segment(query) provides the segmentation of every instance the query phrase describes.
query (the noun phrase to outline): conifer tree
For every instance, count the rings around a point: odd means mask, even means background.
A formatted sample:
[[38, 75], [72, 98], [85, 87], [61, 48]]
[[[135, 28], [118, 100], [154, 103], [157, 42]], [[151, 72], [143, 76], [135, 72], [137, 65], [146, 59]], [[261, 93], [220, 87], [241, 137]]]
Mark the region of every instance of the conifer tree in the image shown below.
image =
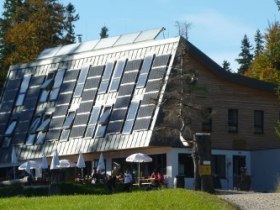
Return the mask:
[[222, 66], [224, 69], [225, 70], [229, 72], [231, 72], [230, 63], [228, 61], [224, 60]]
[[106, 38], [110, 35], [108, 33], [109, 29], [105, 26], [104, 25], [101, 29], [100, 36], [101, 39]]
[[236, 60], [239, 64], [238, 72], [239, 74], [243, 74], [248, 70], [253, 58], [253, 54], [251, 53], [252, 47], [246, 34], [245, 34], [243, 39], [241, 43], [241, 51], [238, 58]]
[[264, 48], [263, 43], [264, 45], [263, 37], [259, 29], [257, 29], [255, 36], [255, 46], [254, 57], [256, 57], [262, 53], [263, 53]]

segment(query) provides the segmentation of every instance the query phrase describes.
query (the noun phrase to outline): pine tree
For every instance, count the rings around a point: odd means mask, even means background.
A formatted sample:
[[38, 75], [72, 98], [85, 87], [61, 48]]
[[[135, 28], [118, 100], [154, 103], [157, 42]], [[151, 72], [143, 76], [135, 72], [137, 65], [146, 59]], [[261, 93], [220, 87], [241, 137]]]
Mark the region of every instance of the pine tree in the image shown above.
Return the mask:
[[263, 37], [259, 29], [257, 29], [255, 36], [255, 46], [254, 57], [256, 57], [262, 53], [263, 53], [264, 48], [263, 43], [264, 45]]
[[224, 60], [222, 64], [222, 66], [224, 69], [225, 70], [229, 72], [231, 72], [230, 63], [228, 61]]
[[101, 39], [106, 38], [110, 35], [108, 33], [109, 29], [105, 26], [104, 25], [101, 29], [100, 36]]
[[65, 27], [64, 27], [66, 32], [67, 32], [63, 41], [63, 45], [64, 44], [74, 43], [75, 41], [75, 37], [74, 26], [73, 22], [78, 20], [79, 18], [79, 14], [75, 15], [75, 8], [70, 2], [66, 7], [66, 14]]
[[251, 53], [252, 47], [247, 36], [248, 35], [244, 35], [244, 37], [241, 43], [241, 53], [239, 54], [239, 58], [235, 60], [239, 63], [240, 66], [238, 70], [239, 75], [240, 74], [243, 74], [248, 70], [253, 58], [253, 54]]

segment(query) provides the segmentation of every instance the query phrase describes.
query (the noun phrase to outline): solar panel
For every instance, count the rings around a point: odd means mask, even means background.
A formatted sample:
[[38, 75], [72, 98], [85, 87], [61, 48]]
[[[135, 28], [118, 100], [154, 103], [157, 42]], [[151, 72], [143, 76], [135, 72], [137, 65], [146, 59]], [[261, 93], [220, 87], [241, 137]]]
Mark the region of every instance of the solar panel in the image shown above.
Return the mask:
[[166, 71], [166, 67], [163, 67], [159, 68], [152, 68], [150, 72], [150, 74], [148, 80], [157, 79], [161, 79], [163, 78]]
[[90, 101], [94, 102], [97, 94], [97, 90], [96, 89], [92, 89], [90, 90], [84, 90], [82, 94], [82, 101], [87, 101], [92, 100]]
[[160, 90], [162, 85], [163, 85], [163, 81], [161, 80], [157, 80], [153, 81], [148, 81], [146, 87], [146, 93], [149, 92], [155, 91], [159, 91]]
[[17, 90], [9, 90], [11, 91], [7, 90], [6, 90], [3, 95], [3, 102], [6, 102], [12, 100], [10, 101], [14, 101], [17, 95]]
[[83, 114], [79, 115], [76, 115], [73, 126], [80, 125], [86, 125], [88, 121], [89, 117], [89, 114]]
[[70, 138], [74, 138], [81, 137], [83, 136], [86, 129], [86, 127], [84, 126], [80, 127], [72, 127], [70, 135]]
[[55, 109], [55, 113], [54, 111], [53, 116], [61, 116], [65, 117], [66, 113], [67, 115], [68, 107], [70, 106], [66, 105], [62, 105], [64, 106], [56, 106]]
[[38, 97], [40, 94], [40, 88], [39, 87], [37, 88], [29, 88], [29, 89], [26, 94], [26, 99], [30, 97]]
[[133, 70], [137, 70], [140, 69], [142, 63], [142, 59], [139, 59], [135, 60], [131, 60], [127, 62], [124, 72], [128, 72]]
[[118, 95], [119, 96], [129, 95], [129, 96], [133, 95], [134, 87], [135, 89], [135, 84], [131, 84], [129, 85], [125, 85], [121, 86], [119, 90]]
[[84, 89], [87, 89], [98, 88], [101, 80], [100, 77], [95, 77], [97, 78], [88, 78], [86, 81]]
[[25, 132], [23, 133], [16, 133], [13, 137], [13, 144], [21, 144], [25, 142], [26, 134], [28, 133]]
[[20, 133], [27, 132], [29, 127], [29, 123], [31, 122], [28, 121], [19, 121], [16, 126], [15, 133]]
[[155, 105], [150, 105], [148, 106], [140, 106], [138, 113], [137, 118], [146, 117], [151, 117], [154, 111], [155, 107]]
[[127, 109], [115, 110], [115, 108], [112, 112], [110, 119], [110, 121], [123, 120], [124, 120], [127, 112]]
[[13, 114], [13, 118], [16, 119], [18, 119], [20, 121], [24, 121], [30, 119], [32, 119], [33, 114], [34, 110], [24, 110], [26, 111], [17, 112]]
[[29, 85], [30, 87], [35, 86], [39, 86], [44, 82], [45, 76], [41, 75], [42, 76], [34, 76], [32, 77]]
[[73, 92], [75, 87], [76, 82], [74, 81], [75, 82], [71, 82], [63, 83], [61, 86], [61, 91], [60, 89], [61, 93], [68, 92]]
[[123, 75], [121, 82], [121, 84], [131, 83], [135, 83], [138, 75], [139, 71], [134, 71], [132, 72], [128, 72]]
[[72, 93], [68, 94], [60, 94], [56, 103], [57, 105], [62, 104], [69, 104], [72, 98]]
[[64, 118], [64, 116], [60, 118], [52, 118], [50, 122], [49, 129], [56, 128], [60, 128], [61, 129], [63, 125], [64, 121], [65, 116]]
[[115, 103], [114, 108], [121, 108], [128, 107], [130, 103], [131, 96], [127, 96], [129, 97], [119, 97], [117, 98]]
[[10, 114], [8, 113], [0, 113], [0, 122], [3, 123], [7, 122], [9, 119]]
[[6, 90], [19, 89], [19, 88], [21, 84], [21, 79], [9, 79], [6, 84]]
[[88, 113], [88, 116], [93, 106], [93, 101], [90, 101], [85, 103], [80, 103], [80, 105], [77, 111], [77, 113]]
[[157, 91], [156, 93], [152, 93], [144, 94], [143, 100], [141, 101], [141, 105], [154, 104], [155, 104], [159, 94]]
[[168, 55], [163, 55], [155, 57], [153, 64], [153, 67], [160, 66], [167, 66], [169, 62], [170, 58], [170, 57], [169, 53]]
[[88, 73], [88, 77], [95, 77], [100, 76], [100, 78], [103, 73], [104, 69], [105, 66], [103, 65], [101, 66], [91, 66]]
[[65, 72], [64, 81], [77, 80], [80, 70], [73, 70], [69, 71], [69, 70]]
[[13, 103], [15, 102], [3, 102], [1, 105], [0, 112], [11, 112], [13, 108]]
[[46, 135], [46, 138], [45, 138], [47, 141], [52, 140], [58, 140], [61, 133], [61, 132], [60, 128], [59, 130], [49, 130]]
[[119, 121], [117, 122], [110, 122], [107, 127], [106, 132], [107, 133], [120, 133], [122, 129], [123, 125], [123, 121]]
[[26, 98], [24, 102], [23, 107], [25, 109], [35, 109], [36, 107], [37, 102], [37, 98], [27, 98], [29, 99]]
[[150, 125], [151, 119], [152, 118], [146, 118], [148, 119], [144, 118], [143, 118], [141, 119], [136, 119], [133, 129], [133, 130], [137, 131], [135, 130], [148, 130]]

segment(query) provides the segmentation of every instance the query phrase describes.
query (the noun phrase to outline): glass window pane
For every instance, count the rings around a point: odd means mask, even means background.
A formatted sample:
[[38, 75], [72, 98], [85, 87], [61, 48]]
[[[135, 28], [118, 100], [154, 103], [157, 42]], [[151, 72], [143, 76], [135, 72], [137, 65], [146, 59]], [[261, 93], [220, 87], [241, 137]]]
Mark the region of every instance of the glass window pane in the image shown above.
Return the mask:
[[36, 129], [37, 129], [41, 121], [41, 118], [40, 117], [36, 117], [34, 121], [32, 123], [30, 127], [30, 128], [29, 132], [32, 133], [36, 133]]
[[74, 97], [80, 97], [82, 94], [83, 89], [84, 85], [85, 84], [78, 84], [75, 89], [74, 93]]
[[19, 94], [16, 102], [16, 106], [20, 106], [23, 105], [24, 100], [25, 96], [25, 93], [21, 94]]
[[27, 90], [28, 89], [31, 77], [31, 75], [25, 75], [21, 84], [20, 91], [20, 93], [25, 93]]
[[41, 94], [40, 99], [39, 101], [42, 102], [46, 102], [48, 98], [49, 92], [50, 91], [43, 90]]
[[92, 138], [93, 137], [96, 126], [97, 125], [91, 125], [89, 126], [88, 126], [86, 130], [85, 137], [88, 137]]
[[120, 82], [120, 78], [112, 80], [112, 82], [109, 89], [109, 92], [114, 92], [118, 91]]
[[150, 70], [153, 59], [154, 56], [147, 56], [144, 60], [142, 67], [140, 71], [140, 74], [146, 73], [148, 74]]
[[100, 124], [108, 124], [109, 119], [111, 111], [111, 107], [104, 107], [103, 112], [98, 122]]
[[127, 120], [134, 120], [137, 114], [137, 112], [139, 107], [140, 101], [132, 101], [129, 108], [127, 116]]
[[68, 128], [67, 130], [63, 130], [60, 137], [60, 141], [67, 141], [70, 133], [70, 131]]
[[52, 77], [51, 79], [47, 79], [41, 86], [40, 88], [46, 90], [51, 90], [54, 83], [54, 79]]
[[36, 131], [46, 131], [50, 122], [51, 118], [49, 117], [45, 119], [37, 129]]
[[59, 70], [56, 75], [55, 78], [55, 79], [54, 83], [53, 88], [59, 88], [61, 86], [63, 79], [65, 71], [66, 70]]
[[148, 74], [141, 74], [138, 79], [137, 83], [136, 88], [144, 88], [147, 82]]
[[59, 92], [59, 88], [55, 88], [57, 89], [53, 89], [50, 93], [50, 96], [49, 100], [52, 101], [56, 100], [58, 97]]
[[33, 145], [36, 135], [37, 134], [29, 134], [27, 140], [26, 141], [26, 145]]
[[132, 128], [133, 128], [134, 120], [129, 120], [131, 121], [125, 121], [125, 122], [122, 133], [125, 134], [131, 134]]
[[96, 137], [104, 137], [105, 135], [106, 127], [108, 126], [104, 125], [99, 125], [96, 132]]
[[88, 124], [90, 125], [97, 124], [97, 120], [98, 121], [101, 109], [102, 108], [98, 106], [94, 106], [96, 107], [93, 107], [91, 114], [90, 119]]
[[72, 125], [74, 120], [75, 114], [75, 112], [69, 112], [67, 117], [63, 125], [64, 130], [65, 129], [69, 129]]
[[121, 78], [121, 76], [122, 76], [126, 61], [125, 60], [121, 60], [117, 62], [114, 72], [113, 78]]
[[98, 94], [106, 93], [108, 88], [109, 82], [109, 80], [105, 80], [107, 81], [102, 81], [98, 90]]
[[41, 144], [39, 145], [44, 144], [46, 133], [47, 132], [39, 132], [37, 135], [36, 145], [37, 144]]
[[103, 80], [110, 80], [114, 66], [114, 63], [107, 63], [105, 69], [102, 79]]
[[8, 127], [5, 133], [6, 136], [11, 136], [13, 133], [15, 129], [17, 122], [18, 121], [12, 121]]
[[80, 72], [80, 74], [78, 80], [78, 84], [82, 84], [80, 83], [84, 84], [86, 80], [89, 68], [89, 66], [86, 66], [82, 68]]

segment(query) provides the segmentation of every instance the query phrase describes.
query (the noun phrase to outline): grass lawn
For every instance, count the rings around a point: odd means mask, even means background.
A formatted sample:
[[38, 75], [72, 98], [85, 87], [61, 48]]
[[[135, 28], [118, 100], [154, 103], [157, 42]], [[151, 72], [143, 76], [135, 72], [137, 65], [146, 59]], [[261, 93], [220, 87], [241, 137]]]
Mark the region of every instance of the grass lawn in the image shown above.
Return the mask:
[[36, 209], [40, 210], [47, 209], [57, 210], [62, 209], [100, 209], [98, 210], [108, 209], [113, 210], [118, 209], [122, 210], [129, 209], [137, 210], [138, 209], [164, 209], [171, 210], [190, 209], [201, 210], [205, 209], [210, 210], [214, 209], [221, 210], [231, 210], [235, 209], [234, 207], [221, 200], [214, 195], [212, 195], [205, 193], [181, 189], [165, 189], [161, 190], [141, 191], [135, 191], [127, 193], [117, 193], [109, 195], [74, 195], [46, 196], [34, 197], [36, 196], [28, 197], [18, 197], [0, 198], [0, 209], [6, 210], [11, 209], [15, 209], [19, 210], [22, 209], [31, 210]]

